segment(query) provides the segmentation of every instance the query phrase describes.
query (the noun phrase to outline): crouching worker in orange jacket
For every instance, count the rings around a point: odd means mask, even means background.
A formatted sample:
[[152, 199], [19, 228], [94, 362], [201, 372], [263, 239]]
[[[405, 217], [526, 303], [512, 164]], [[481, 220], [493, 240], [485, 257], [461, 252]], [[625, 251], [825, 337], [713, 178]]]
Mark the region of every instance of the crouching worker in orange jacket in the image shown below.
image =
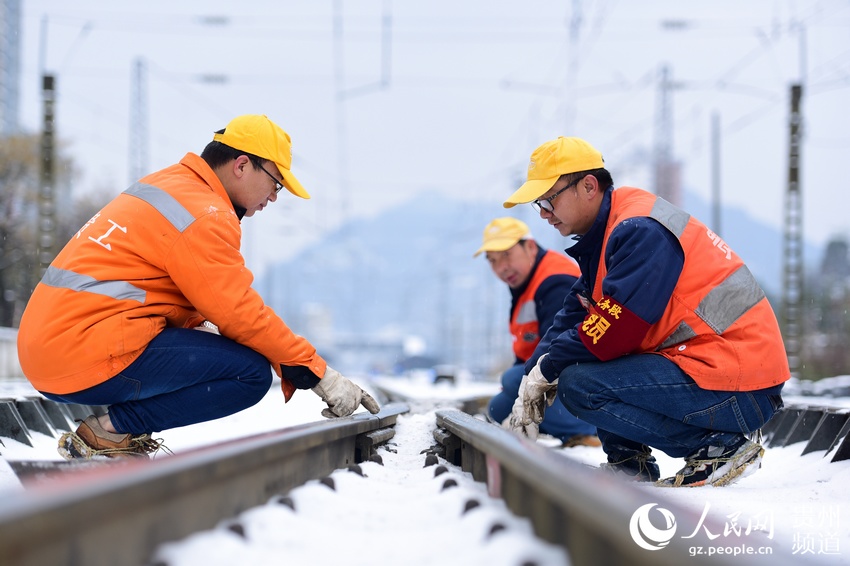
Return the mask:
[[237, 116], [213, 137], [200, 156], [189, 152], [179, 163], [143, 178], [111, 201], [77, 232], [54, 260], [35, 289], [22, 318], [18, 336], [19, 359], [26, 378], [46, 397], [59, 402], [109, 406], [107, 415], [87, 417], [75, 432], [62, 435], [58, 451], [66, 458], [89, 458], [96, 454], [117, 457], [144, 457], [160, 448], [150, 433], [228, 416], [258, 403], [271, 387], [273, 369], [280, 377], [286, 402], [297, 389], [311, 389], [329, 405], [321, 413], [327, 417], [350, 416], [361, 404], [372, 413], [380, 409], [372, 396], [328, 366], [308, 340], [292, 332], [251, 286], [253, 278], [240, 252], [241, 221], [276, 201], [282, 188], [301, 198], [311, 198], [291, 172], [291, 137], [264, 115]]
[[[529, 162], [527, 181], [503, 203], [506, 208], [530, 202], [542, 217], [563, 236], [575, 235], [576, 243], [566, 251], [579, 264], [581, 275], [527, 363], [507, 428], [523, 434], [535, 434], [550, 401], [556, 395], [570, 413], [595, 426], [608, 460], [600, 468], [631, 481], [652, 481], [662, 487], [725, 486], [759, 470], [765, 449], [756, 441], [759, 431], [783, 406], [781, 391], [790, 374], [779, 325], [765, 294], [741, 258], [708, 227], [683, 210], [649, 192], [633, 187], [616, 188], [600, 152], [582, 138], [560, 137], [538, 146]], [[662, 480], [653, 447], [675, 458], [684, 457], [685, 465], [675, 475]]]

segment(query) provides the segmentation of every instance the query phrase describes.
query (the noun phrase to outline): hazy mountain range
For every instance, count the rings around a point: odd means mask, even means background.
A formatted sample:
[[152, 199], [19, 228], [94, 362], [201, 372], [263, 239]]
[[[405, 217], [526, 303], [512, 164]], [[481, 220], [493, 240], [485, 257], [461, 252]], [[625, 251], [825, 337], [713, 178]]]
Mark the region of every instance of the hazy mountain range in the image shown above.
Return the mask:
[[[509, 299], [507, 287], [496, 279], [483, 257], [471, 257], [480, 244], [483, 227], [496, 216], [516, 216], [527, 222], [541, 245], [560, 250], [573, 244], [550, 228], [527, 205], [506, 210], [497, 203], [475, 203], [452, 199], [436, 192], [418, 194], [406, 203], [369, 219], [354, 219], [288, 261], [272, 266], [256, 287], [296, 332], [329, 349], [346, 342], [349, 349], [374, 350], [372, 356], [385, 358], [405, 336], [416, 335], [425, 341], [428, 351], [449, 362], [481, 367], [511, 357], [507, 326]], [[743, 209], [725, 208], [722, 219], [722, 237], [745, 260], [778, 310], [781, 290], [782, 231], [749, 216]], [[696, 196], [687, 193], [684, 208], [707, 223], [710, 218], [710, 205]], [[803, 255], [807, 265], [814, 265], [822, 250], [806, 244]]]

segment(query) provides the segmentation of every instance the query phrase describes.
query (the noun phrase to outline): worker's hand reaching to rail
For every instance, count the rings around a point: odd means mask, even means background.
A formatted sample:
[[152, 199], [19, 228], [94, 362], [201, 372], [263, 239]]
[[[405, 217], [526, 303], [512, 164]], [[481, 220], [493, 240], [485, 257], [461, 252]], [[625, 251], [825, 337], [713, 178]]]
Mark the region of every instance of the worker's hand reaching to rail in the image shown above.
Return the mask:
[[558, 379], [551, 382], [547, 381], [540, 369], [540, 363], [545, 356], [544, 354], [538, 361], [534, 368], [522, 379], [519, 389], [519, 394], [512, 408], [511, 414], [506, 421], [506, 428], [520, 434], [524, 435], [533, 440], [537, 439], [539, 426], [544, 416], [545, 408], [553, 403], [557, 390]]
[[317, 385], [312, 388], [313, 392], [320, 396], [322, 400], [328, 404], [328, 408], [322, 410], [322, 415], [328, 418], [343, 417], [351, 415], [361, 404], [372, 414], [379, 413], [380, 407], [376, 400], [355, 384], [330, 367], [326, 368], [324, 375]]

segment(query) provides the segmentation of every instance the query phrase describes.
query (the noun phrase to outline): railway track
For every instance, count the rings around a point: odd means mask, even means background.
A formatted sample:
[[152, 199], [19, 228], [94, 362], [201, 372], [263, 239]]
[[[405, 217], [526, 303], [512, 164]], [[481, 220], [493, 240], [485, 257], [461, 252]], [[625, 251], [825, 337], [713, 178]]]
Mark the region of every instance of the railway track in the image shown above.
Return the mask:
[[151, 460], [102, 465], [77, 473], [39, 477], [27, 482], [25, 491], [7, 495], [0, 507], [0, 563], [12, 565], [83, 564], [87, 565], [146, 564], [156, 546], [214, 526], [220, 520], [266, 502], [271, 498], [305, 482], [369, 458], [375, 447], [392, 437], [397, 415], [408, 411], [404, 404], [390, 404], [375, 416], [365, 413], [346, 418], [297, 426]]
[[[376, 415], [364, 413], [345, 418], [301, 425], [152, 460], [75, 467], [80, 473], [48, 473], [26, 466], [25, 491], [5, 495], [0, 510], [0, 563], [12, 565], [81, 564], [91, 565], [150, 564], [156, 546], [215, 526], [223, 520], [266, 502], [307, 482], [373, 458], [379, 448], [392, 439], [397, 418], [410, 410], [407, 404], [396, 402], [387, 405]], [[689, 556], [689, 548], [707, 541], [673, 537], [655, 552], [639, 547], [632, 533], [636, 509], [658, 505], [683, 522], [697, 522], [693, 512], [663, 499], [663, 491], [647, 490], [595, 471], [537, 443], [527, 441], [457, 409], [437, 409], [433, 448], [447, 466], [456, 466], [486, 484], [491, 496], [501, 497], [515, 514], [529, 517], [539, 538], [564, 547], [573, 564], [680, 564], [686, 555], [690, 564], [741, 564], [739, 556]], [[777, 562], [777, 556], [747, 557], [746, 564]], [[706, 531], [721, 532], [724, 525], [705, 520]]]

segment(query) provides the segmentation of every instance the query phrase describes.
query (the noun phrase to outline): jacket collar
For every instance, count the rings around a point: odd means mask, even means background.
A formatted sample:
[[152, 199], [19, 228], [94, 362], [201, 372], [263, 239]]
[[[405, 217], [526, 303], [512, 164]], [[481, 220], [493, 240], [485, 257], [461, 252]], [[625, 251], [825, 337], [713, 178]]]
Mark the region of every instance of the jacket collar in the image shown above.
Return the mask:
[[571, 238], [577, 242], [572, 246], [564, 251], [574, 259], [585, 253], [592, 252], [595, 245], [599, 243], [603, 238], [610, 213], [611, 207], [611, 201], [613, 189], [613, 185], [607, 188], [603, 196], [599, 211], [593, 224], [586, 234], [582, 235], [576, 235]]
[[197, 175], [219, 196], [226, 202], [230, 203], [234, 212], [241, 222], [247, 210], [234, 204], [227, 193], [220, 180], [215, 173], [206, 162], [199, 156], [193, 153], [189, 152], [180, 160], [180, 164], [190, 169]]

